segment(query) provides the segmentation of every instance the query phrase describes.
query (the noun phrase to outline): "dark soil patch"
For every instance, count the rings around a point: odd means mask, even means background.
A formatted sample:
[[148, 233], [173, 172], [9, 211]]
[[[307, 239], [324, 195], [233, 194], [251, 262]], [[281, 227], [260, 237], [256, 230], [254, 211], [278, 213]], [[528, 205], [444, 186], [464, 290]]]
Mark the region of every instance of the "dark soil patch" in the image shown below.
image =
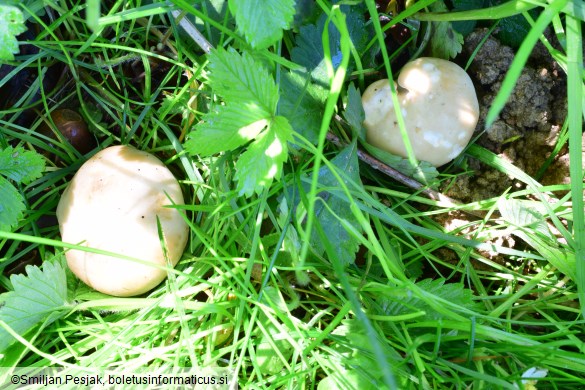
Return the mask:
[[[561, 184], [569, 184], [569, 172], [568, 151], [565, 145], [553, 155], [567, 111], [566, 90], [566, 75], [544, 47], [539, 43], [529, 59], [507, 104], [493, 126], [481, 133], [477, 143], [515, 165], [544, 185]], [[485, 126], [485, 117], [515, 56], [512, 49], [499, 43], [494, 37], [488, 37], [476, 55], [468, 71], [475, 84], [480, 104], [480, 119], [476, 136]], [[448, 195], [463, 202], [472, 202], [499, 196], [510, 188], [514, 190], [523, 188], [523, 184], [514, 180], [510, 176], [485, 165], [474, 159], [469, 159], [469, 167], [473, 174], [459, 176], [442, 190]], [[472, 33], [466, 38], [463, 53], [468, 59], [488, 32], [483, 28]]]

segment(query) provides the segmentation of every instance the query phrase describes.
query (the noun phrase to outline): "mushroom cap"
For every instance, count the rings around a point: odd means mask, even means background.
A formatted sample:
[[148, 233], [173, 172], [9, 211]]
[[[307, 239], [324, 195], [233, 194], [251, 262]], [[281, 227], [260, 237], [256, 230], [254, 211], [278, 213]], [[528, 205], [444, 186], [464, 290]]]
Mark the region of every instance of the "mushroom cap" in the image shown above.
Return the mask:
[[[402, 69], [398, 78], [397, 94], [408, 135], [416, 158], [427, 161], [437, 167], [450, 161], [462, 152], [472, 136], [479, 118], [479, 104], [473, 84], [467, 73], [456, 64], [442, 59], [424, 57], [408, 63]], [[364, 127], [367, 131], [367, 142], [375, 146], [399, 156], [408, 157], [402, 138], [391, 96], [391, 90], [388, 78], [372, 83], [363, 94], [362, 101], [365, 113]]]
[[[124, 255], [162, 266], [167, 265], [157, 230], [157, 216], [160, 221], [169, 259], [173, 266], [179, 261], [187, 242], [188, 226], [177, 209], [165, 207], [172, 204], [183, 205], [184, 200], [179, 184], [168, 168], [153, 155], [128, 146], [112, 146], [99, 152], [82, 165], [61, 197], [57, 209], [57, 216], [63, 241]], [[91, 287], [104, 293], [121, 297], [138, 295], [150, 290], [160, 283], [168, 274], [164, 270], [129, 260], [77, 250], [68, 250], [66, 254], [67, 263], [74, 274]]]

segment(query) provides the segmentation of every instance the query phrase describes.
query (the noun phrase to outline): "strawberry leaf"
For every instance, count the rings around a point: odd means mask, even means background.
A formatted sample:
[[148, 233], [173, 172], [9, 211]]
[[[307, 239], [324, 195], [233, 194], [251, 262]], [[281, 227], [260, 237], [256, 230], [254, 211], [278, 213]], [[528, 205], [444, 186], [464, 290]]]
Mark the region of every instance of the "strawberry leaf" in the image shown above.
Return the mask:
[[28, 184], [33, 180], [41, 176], [45, 166], [42, 156], [35, 152], [25, 150], [21, 147], [14, 148], [11, 146], [8, 147], [0, 151], [0, 174], [18, 183]]
[[265, 48], [273, 44], [283, 37], [283, 30], [289, 28], [293, 20], [295, 12], [295, 0], [229, 0], [230, 11], [235, 15], [236, 23], [239, 29], [244, 35], [247, 41], [256, 49]]
[[16, 223], [21, 216], [23, 211], [26, 209], [22, 197], [16, 188], [6, 179], [0, 176], [0, 230], [5, 231], [10, 231], [11, 229]]
[[258, 114], [250, 110], [245, 110], [240, 105], [235, 105], [220, 106], [215, 110], [205, 115], [203, 118], [204, 123], [198, 126], [198, 130], [190, 134], [188, 141], [185, 143], [185, 147], [191, 154], [200, 154], [206, 156], [214, 154], [223, 151], [232, 150], [247, 143], [258, 135], [266, 126], [266, 120], [259, 118]]
[[20, 9], [16, 7], [8, 5], [0, 5], [0, 60], [14, 60], [14, 54], [19, 52], [18, 43], [16, 36], [27, 30], [24, 24], [24, 17]]
[[273, 179], [280, 178], [283, 163], [287, 160], [288, 149], [287, 142], [292, 140], [292, 129], [285, 117], [277, 116], [270, 124], [268, 130], [262, 133], [248, 148], [241, 156], [236, 165], [236, 180], [239, 182], [237, 188], [240, 194], [244, 194], [249, 197], [255, 192], [259, 193], [264, 188], [270, 185]]
[[248, 53], [238, 54], [233, 48], [228, 51], [219, 49], [211, 52], [209, 81], [215, 92], [224, 98], [225, 104], [206, 114], [196, 130], [190, 133], [184, 147], [191, 154], [211, 155], [224, 151], [232, 150], [249, 143], [246, 151], [242, 153], [236, 165], [237, 188], [240, 193], [249, 196], [262, 190], [270, 185], [272, 180], [280, 177], [282, 166], [288, 155], [287, 142], [292, 141], [292, 128], [286, 117], [276, 115], [279, 93], [278, 88], [271, 74]]
[[[36, 266], [26, 266], [27, 277], [19, 274], [10, 276], [13, 290], [0, 295], [0, 321], [7, 325], [20, 335], [24, 335], [38, 325], [46, 325], [54, 321], [64, 314], [67, 308], [67, 284], [65, 270], [59, 262], [44, 262], [42, 270]], [[4, 353], [15, 340], [4, 328], [0, 328], [0, 353]]]

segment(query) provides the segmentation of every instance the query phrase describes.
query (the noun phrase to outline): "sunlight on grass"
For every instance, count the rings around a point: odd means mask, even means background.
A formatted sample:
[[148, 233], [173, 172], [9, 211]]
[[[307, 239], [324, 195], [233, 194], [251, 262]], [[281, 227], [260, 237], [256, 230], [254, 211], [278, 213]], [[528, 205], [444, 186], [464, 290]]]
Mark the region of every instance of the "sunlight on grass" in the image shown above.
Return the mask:
[[[305, 10], [297, 1], [298, 18], [268, 36], [282, 36], [266, 48], [252, 49], [248, 35], [261, 26], [247, 26], [245, 35], [235, 22], [229, 2], [102, 2], [84, 1], [46, 2], [45, 14], [35, 13], [37, 1], [23, 2], [31, 11], [28, 36], [19, 39], [23, 51], [0, 69], [0, 87], [16, 91], [0, 104], [0, 148], [15, 147], [38, 152], [47, 167], [42, 176], [23, 183], [12, 181], [26, 208], [11, 231], [0, 231], [0, 334], [0, 367], [111, 368], [121, 372], [147, 367], [161, 372], [175, 367], [228, 368], [242, 389], [310, 389], [577, 388], [585, 383], [585, 227], [582, 162], [583, 106], [582, 7], [566, 0], [542, 1], [476, 2], [487, 7], [456, 12], [427, 13], [434, 0], [419, 1], [392, 14], [376, 1], [334, 3], [318, 0]], [[514, 184], [500, 193], [459, 203], [439, 200], [383, 175], [379, 165], [358, 159], [360, 118], [350, 118], [350, 89], [396, 73], [402, 55], [421, 54], [432, 35], [428, 22], [482, 20], [487, 30], [510, 15], [523, 15], [530, 29], [511, 62], [496, 99], [485, 109], [488, 125], [499, 116], [538, 41], [555, 60], [566, 91], [566, 119], [550, 152], [532, 176], [510, 156], [473, 143], [452, 163], [438, 169], [436, 179], [422, 188], [446, 193], [458, 178], [480, 174], [479, 169], [493, 169]], [[126, 143], [158, 156], [179, 180], [187, 204], [177, 206], [190, 229], [189, 243], [176, 269], [166, 269], [169, 277], [152, 291], [133, 298], [117, 298], [96, 292], [79, 281], [67, 268], [64, 253], [71, 248], [142, 262], [137, 259], [61, 241], [54, 209], [77, 168], [102, 148]], [[75, 110], [85, 120], [97, 147], [83, 154], [65, 138], [39, 132], [43, 126], [52, 126], [49, 113], [64, 108]], [[546, 183], [547, 170], [568, 149], [570, 181]], [[184, 11], [187, 22], [215, 49], [216, 58], [195, 42], [172, 14]], [[60, 297], [54, 302], [37, 298], [35, 289], [57, 272], [50, 296]], [[34, 316], [28, 321], [7, 315], [6, 301], [14, 314], [14, 301]], [[409, 34], [394, 46], [380, 45], [401, 27]], [[235, 132], [210, 122], [215, 112], [224, 113]], [[257, 69], [237, 69], [229, 60], [257, 65]], [[420, 167], [409, 149], [410, 169]], [[202, 145], [196, 134], [211, 129]], [[232, 74], [214, 81], [213, 71]], [[295, 1], [276, 0], [286, 10]], [[340, 143], [329, 142], [328, 133], [335, 134]]]

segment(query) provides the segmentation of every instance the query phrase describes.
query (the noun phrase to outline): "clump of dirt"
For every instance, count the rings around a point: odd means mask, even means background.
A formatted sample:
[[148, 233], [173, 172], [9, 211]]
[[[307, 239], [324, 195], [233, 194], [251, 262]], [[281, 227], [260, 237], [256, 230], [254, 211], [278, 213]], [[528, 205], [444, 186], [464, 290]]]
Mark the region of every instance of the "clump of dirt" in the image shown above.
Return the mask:
[[[566, 91], [566, 76], [560, 67], [553, 59], [543, 45], [537, 45], [524, 68], [513, 91], [499, 117], [490, 128], [485, 129], [485, 118], [514, 59], [514, 51], [491, 36], [481, 43], [488, 33], [487, 29], [478, 29], [469, 35], [465, 40], [461, 61], [466, 62], [480, 46], [468, 70], [476, 88], [480, 106], [480, 118], [475, 135], [479, 136], [476, 143], [516, 166], [544, 185], [569, 184], [569, 162], [567, 145], [555, 151], [567, 110]], [[515, 191], [526, 187], [523, 183], [471, 157], [468, 161], [469, 174], [459, 175], [440, 189], [447, 195], [464, 203], [496, 198], [508, 190]], [[473, 239], [473, 217], [460, 212], [451, 212], [433, 217], [448, 231], [456, 231]], [[493, 262], [524, 272], [531, 272], [524, 264], [510, 264], [507, 256], [480, 250], [481, 255]], [[509, 234], [487, 241], [500, 246], [521, 249], [527, 244]], [[443, 248], [442, 258], [451, 263], [459, 261], [457, 254], [447, 248]], [[474, 267], [481, 269], [490, 268], [486, 263], [474, 262]], [[549, 33], [548, 40], [553, 43], [555, 38]], [[585, 152], [585, 136], [583, 143]]]
[[[567, 150], [563, 149], [548, 161], [558, 140], [560, 131], [567, 111], [565, 74], [543, 46], [539, 44], [535, 49], [520, 76], [513, 92], [496, 122], [482, 133], [477, 143], [515, 165], [545, 185], [552, 184], [565, 184], [569, 182], [569, 171]], [[477, 128], [479, 132], [485, 128], [485, 117], [495, 97], [501, 88], [502, 82], [514, 58], [514, 51], [490, 35], [476, 54], [468, 71], [475, 84], [480, 104], [480, 120]], [[468, 165], [473, 174], [460, 176], [443, 189], [446, 194], [463, 202], [477, 201], [498, 196], [509, 188], [516, 189], [524, 186], [510, 177], [471, 158]], [[488, 33], [487, 29], [478, 29], [466, 38], [463, 50], [463, 56], [469, 58]]]

